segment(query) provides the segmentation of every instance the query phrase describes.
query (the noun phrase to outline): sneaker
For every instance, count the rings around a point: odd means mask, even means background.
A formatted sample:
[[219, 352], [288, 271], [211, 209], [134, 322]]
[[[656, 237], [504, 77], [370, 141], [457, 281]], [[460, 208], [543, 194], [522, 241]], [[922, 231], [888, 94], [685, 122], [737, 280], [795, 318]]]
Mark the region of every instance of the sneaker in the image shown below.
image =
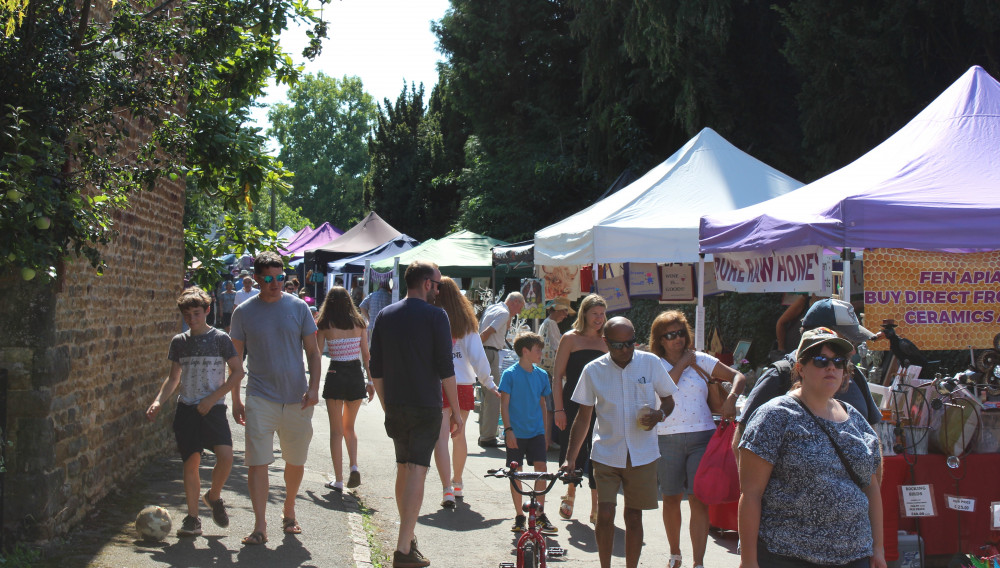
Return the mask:
[[203, 502], [211, 509], [213, 520], [217, 526], [224, 528], [229, 527], [229, 517], [226, 511], [222, 497], [214, 501], [210, 501], [207, 492], [203, 497]]
[[548, 535], [553, 535], [558, 533], [558, 528], [553, 525], [552, 524], [544, 513], [541, 513], [536, 520], [536, 528], [542, 533]]
[[456, 508], [456, 499], [454, 495], [452, 490], [449, 488], [444, 490], [442, 504], [441, 502], [442, 507], [447, 508]]
[[404, 554], [397, 550], [393, 553], [393, 568], [422, 568], [430, 565], [430, 561], [419, 552], [415, 547], [411, 546], [411, 550], [408, 554]]
[[453, 483], [453, 494], [456, 499], [464, 499], [463, 488], [463, 483]]
[[523, 515], [517, 515], [514, 522], [510, 532], [519, 533], [525, 531], [526, 521], [526, 517]]
[[177, 536], [181, 537], [194, 536], [198, 536], [202, 534], [201, 523], [199, 518], [188, 515], [183, 519], [181, 526], [177, 532]]

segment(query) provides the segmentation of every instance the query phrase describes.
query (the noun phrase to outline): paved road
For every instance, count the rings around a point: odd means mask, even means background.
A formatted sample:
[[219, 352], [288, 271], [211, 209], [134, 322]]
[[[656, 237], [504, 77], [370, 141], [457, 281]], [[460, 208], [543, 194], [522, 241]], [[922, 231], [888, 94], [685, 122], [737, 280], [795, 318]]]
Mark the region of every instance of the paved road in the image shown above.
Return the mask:
[[[154, 545], [138, 540], [133, 526], [134, 516], [146, 504], [161, 504], [170, 511], [176, 529], [185, 513], [180, 459], [173, 456], [154, 461], [127, 487], [106, 499], [88, 521], [59, 547], [42, 565], [57, 568], [85, 566], [94, 568], [163, 566], [358, 567], [365, 568], [370, 561], [390, 567], [399, 522], [393, 494], [395, 467], [392, 443], [385, 435], [381, 408], [375, 403], [363, 406], [357, 424], [362, 484], [354, 493], [339, 495], [321, 486], [332, 472], [329, 448], [329, 425], [325, 406], [318, 406], [314, 415], [314, 436], [296, 511], [304, 532], [299, 537], [280, 534], [283, 463], [279, 458], [270, 470], [272, 485], [268, 514], [271, 529], [266, 547], [242, 547], [239, 540], [252, 529], [253, 515], [246, 488], [246, 469], [243, 465], [243, 428], [233, 425], [236, 464], [223, 494], [232, 516], [229, 529], [214, 526], [207, 511], [202, 510], [203, 537], [182, 540], [173, 535]], [[471, 452], [465, 474], [465, 498], [454, 511], [440, 508], [440, 481], [433, 465], [429, 473], [417, 533], [421, 549], [437, 568], [496, 567], [500, 561], [513, 561], [514, 535], [509, 531], [514, 512], [506, 480], [482, 477], [487, 469], [503, 466], [503, 449], [481, 449], [475, 444], [477, 415], [473, 413], [466, 432]], [[582, 491], [571, 522], [551, 515], [561, 534], [548, 542], [568, 549], [567, 558], [553, 560], [553, 566], [599, 566], [592, 525], [587, 522], [591, 510], [588, 496]], [[659, 510], [644, 513], [645, 541], [640, 566], [665, 567], [668, 551]], [[735, 534], [711, 534], [705, 564], [710, 568], [738, 566]], [[370, 531], [377, 545], [371, 558], [357, 511], [358, 499], [372, 512]], [[613, 566], [624, 566], [621, 506], [619, 502]], [[681, 532], [685, 568], [693, 566], [685, 529]], [[556, 511], [563, 487], [554, 488], [551, 494], [550, 510]], [[213, 458], [203, 460], [202, 483], [208, 482]], [[555, 468], [553, 451], [549, 468]]]
[[[495, 567], [502, 561], [514, 562], [514, 534], [509, 531], [514, 513], [507, 480], [482, 477], [487, 470], [503, 466], [503, 449], [480, 449], [475, 442], [477, 438], [477, 415], [473, 413], [466, 431], [470, 454], [464, 477], [465, 498], [454, 511], [441, 508], [441, 485], [436, 469], [432, 464], [425, 489], [425, 497], [416, 531], [421, 550], [432, 562], [432, 566], [448, 568]], [[384, 436], [382, 411], [375, 403], [364, 407], [359, 415], [358, 430], [363, 442], [359, 455], [360, 467], [365, 474], [358, 492], [366, 506], [375, 510], [378, 540], [390, 556], [395, 546], [398, 517], [393, 497], [394, 457], [391, 441]], [[588, 522], [590, 511], [589, 495], [580, 490], [572, 521], [564, 521], [555, 514], [549, 516], [559, 529], [559, 535], [548, 542], [569, 549], [566, 558], [552, 560], [553, 566], [600, 566], [592, 526]], [[644, 513], [645, 542], [639, 566], [662, 568], [667, 563], [668, 551], [660, 510]], [[710, 568], [738, 567], [735, 533], [713, 534], [709, 537], [706, 565]], [[619, 498], [615, 548], [612, 566], [624, 566], [624, 540], [621, 496]], [[682, 552], [685, 568], [693, 566], [686, 525], [682, 532]], [[560, 486], [552, 490], [549, 508], [555, 512], [564, 489]], [[557, 452], [550, 452], [550, 470], [555, 467]], [[689, 515], [685, 504], [683, 514], [685, 521]]]

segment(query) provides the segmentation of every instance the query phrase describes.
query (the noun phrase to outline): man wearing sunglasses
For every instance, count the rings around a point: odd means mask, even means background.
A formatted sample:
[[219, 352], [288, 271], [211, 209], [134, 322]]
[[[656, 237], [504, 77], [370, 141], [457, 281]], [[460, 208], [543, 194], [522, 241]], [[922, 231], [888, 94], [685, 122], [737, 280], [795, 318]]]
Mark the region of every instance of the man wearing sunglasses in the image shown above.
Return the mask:
[[589, 429], [592, 414], [596, 412], [591, 458], [598, 495], [598, 511], [595, 531], [601, 568], [609, 568], [613, 549], [615, 512], [619, 488], [624, 490], [625, 553], [627, 568], [637, 567], [643, 541], [642, 510], [658, 509], [657, 462], [660, 455], [655, 425], [668, 417], [674, 408], [673, 394], [678, 389], [655, 354], [635, 350], [636, 337], [632, 323], [624, 317], [614, 317], [604, 325], [604, 338], [610, 351], [586, 365], [570, 400], [581, 405], [571, 428], [566, 459], [561, 469], [571, 470]]
[[[233, 312], [231, 337], [238, 354], [248, 350], [246, 402], [241, 401], [240, 384], [232, 389], [233, 415], [237, 423], [246, 426], [246, 463], [248, 467], [248, 487], [256, 523], [251, 534], [243, 539], [243, 545], [261, 545], [268, 541], [265, 512], [269, 490], [268, 466], [274, 462], [273, 437], [277, 431], [285, 465], [284, 478], [286, 486], [282, 525], [285, 534], [298, 534], [302, 530], [295, 517], [295, 499], [303, 477], [312, 430], [313, 407], [318, 403], [321, 361], [315, 334], [317, 327], [307, 304], [296, 296], [282, 291], [285, 278], [283, 261], [275, 252], [266, 251], [259, 254], [254, 261], [254, 277], [260, 287], [260, 293], [238, 305]], [[304, 349], [308, 360], [309, 378], [307, 382], [302, 355]]]
[[[813, 303], [802, 320], [802, 333], [821, 327], [829, 328], [840, 337], [847, 340], [855, 347], [874, 338], [875, 334], [862, 326], [851, 304], [844, 301], [832, 299], [824, 299]], [[753, 413], [760, 406], [773, 398], [787, 393], [791, 384], [791, 369], [794, 365], [796, 352], [794, 350], [783, 359], [775, 362], [765, 370], [748, 395], [740, 417], [740, 434]], [[862, 414], [868, 423], [873, 425], [881, 420], [881, 414], [871, 395], [866, 377], [855, 365], [854, 373], [847, 390], [836, 394], [835, 398], [850, 404]], [[734, 449], [738, 444], [741, 436], [734, 436]]]

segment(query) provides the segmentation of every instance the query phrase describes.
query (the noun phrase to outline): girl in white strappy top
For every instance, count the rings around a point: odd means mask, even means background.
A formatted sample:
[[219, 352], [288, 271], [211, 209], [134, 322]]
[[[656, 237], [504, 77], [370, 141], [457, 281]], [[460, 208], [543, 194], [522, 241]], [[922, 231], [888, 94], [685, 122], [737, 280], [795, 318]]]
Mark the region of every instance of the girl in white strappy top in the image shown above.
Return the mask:
[[338, 492], [343, 492], [342, 441], [346, 442], [351, 469], [347, 485], [348, 489], [357, 487], [361, 482], [357, 459], [358, 441], [354, 426], [362, 401], [367, 397], [370, 402], [375, 393], [374, 386], [368, 378], [369, 353], [366, 323], [355, 307], [347, 291], [343, 287], [335, 286], [330, 290], [319, 312], [317, 339], [321, 349], [325, 344], [330, 360], [329, 370], [326, 377], [323, 392], [329, 414], [331, 454], [336, 478], [325, 486]]

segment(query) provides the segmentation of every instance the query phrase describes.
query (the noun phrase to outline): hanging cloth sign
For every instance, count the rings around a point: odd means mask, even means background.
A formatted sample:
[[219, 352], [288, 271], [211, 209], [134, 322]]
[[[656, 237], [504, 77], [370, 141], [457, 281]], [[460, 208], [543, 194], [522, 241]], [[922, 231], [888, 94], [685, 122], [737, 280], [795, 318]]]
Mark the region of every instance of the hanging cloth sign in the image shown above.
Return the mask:
[[661, 294], [659, 272], [657, 265], [654, 263], [629, 263], [625, 265], [628, 278], [628, 284], [629, 296], [632, 298], [659, 298]]
[[661, 279], [660, 302], [691, 302], [695, 297], [695, 289], [694, 266], [690, 264], [669, 264], [660, 267], [661, 271]]
[[806, 246], [780, 250], [770, 253], [743, 252], [739, 253], [720, 253], [714, 255], [715, 273], [719, 289], [740, 292], [821, 292], [824, 288], [824, 282], [830, 271], [825, 265], [821, 247], [817, 246]]
[[597, 280], [597, 293], [604, 298], [607, 304], [606, 312], [610, 313], [627, 310], [631, 308], [631, 303], [629, 297], [625, 279], [623, 275], [619, 275]]

